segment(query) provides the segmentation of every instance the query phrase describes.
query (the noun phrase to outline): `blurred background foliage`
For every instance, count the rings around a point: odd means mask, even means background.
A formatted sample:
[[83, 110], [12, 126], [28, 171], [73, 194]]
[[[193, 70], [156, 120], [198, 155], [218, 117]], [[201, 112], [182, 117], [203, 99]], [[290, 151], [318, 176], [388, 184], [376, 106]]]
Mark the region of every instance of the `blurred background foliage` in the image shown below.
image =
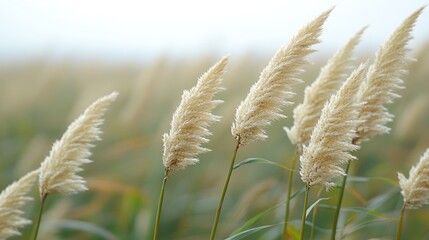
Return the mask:
[[[103, 129], [103, 140], [97, 143], [91, 158], [94, 162], [86, 166], [82, 174], [88, 181], [89, 191], [71, 196], [55, 196], [48, 200], [40, 231], [40, 239], [150, 239], [163, 172], [161, 135], [168, 131], [172, 114], [179, 103], [182, 91], [193, 86], [199, 76], [221, 57], [213, 54], [188, 59], [172, 59], [164, 56], [147, 63], [116, 63], [96, 61], [50, 60], [42, 57], [20, 62], [0, 64], [0, 189], [4, 188], [27, 172], [38, 167], [48, 153], [53, 142], [60, 137], [67, 127], [94, 100], [113, 91], [120, 92], [119, 98], [109, 109]], [[396, 181], [398, 171], [408, 174], [409, 169], [429, 145], [429, 43], [413, 50], [412, 55], [416, 60], [409, 65], [409, 72], [404, 78], [406, 88], [400, 92], [402, 97], [387, 107], [396, 117], [390, 125], [392, 133], [367, 141], [356, 154], [359, 160], [352, 164], [351, 178], [347, 187], [340, 226], [344, 227], [342, 233], [345, 239], [388, 239], [395, 235], [396, 223], [402, 201]], [[213, 133], [207, 146], [213, 151], [199, 156], [201, 162], [171, 176], [166, 190], [159, 239], [208, 239], [216, 206], [234, 145], [234, 140], [229, 131], [236, 108], [269, 60], [271, 56], [250, 54], [232, 56], [223, 80], [227, 89], [218, 96], [226, 102], [214, 110], [223, 119], [211, 127]], [[288, 172], [275, 166], [259, 164], [249, 164], [236, 169], [226, 198], [217, 236], [226, 237], [254, 216], [272, 207], [254, 226], [282, 223]], [[289, 166], [295, 151], [281, 127], [293, 125], [292, 106], [283, 111], [289, 118], [276, 122], [268, 128], [268, 140], [241, 148], [237, 161], [252, 157], [260, 157]], [[328, 193], [322, 191], [320, 197], [330, 198], [321, 202], [316, 221], [316, 239], [326, 239], [329, 235], [330, 222], [338, 191], [334, 189]], [[427, 217], [429, 208], [407, 212], [404, 234], [412, 237], [407, 239], [428, 239]], [[320, 69], [330, 56], [322, 56], [315, 53], [301, 76], [306, 82], [296, 87], [295, 103], [301, 103], [304, 88], [316, 78]], [[282, 229], [280, 225], [254, 234], [244, 239], [277, 239]], [[301, 215], [302, 194], [292, 201], [292, 228], [298, 229]], [[35, 186], [34, 194], [35, 200], [26, 207], [26, 217], [33, 218], [40, 203]], [[356, 64], [374, 56], [367, 53], [356, 53]], [[296, 192], [303, 186], [301, 179], [295, 178]], [[30, 235], [30, 226], [22, 230], [24, 238]], [[314, 191], [310, 201], [315, 202], [318, 192]]]

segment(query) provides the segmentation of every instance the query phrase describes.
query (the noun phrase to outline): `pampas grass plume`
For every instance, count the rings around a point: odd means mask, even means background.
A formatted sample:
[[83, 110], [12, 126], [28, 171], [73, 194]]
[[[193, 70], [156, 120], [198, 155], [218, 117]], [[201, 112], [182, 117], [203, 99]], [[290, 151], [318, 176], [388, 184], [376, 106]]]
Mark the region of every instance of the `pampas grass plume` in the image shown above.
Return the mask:
[[404, 205], [406, 209], [414, 209], [419, 208], [424, 205], [429, 203], [429, 147], [421, 157], [417, 165], [412, 167], [409, 173], [409, 177], [408, 179], [402, 174], [398, 172], [399, 183], [404, 201]]
[[172, 172], [182, 169], [189, 165], [193, 165], [199, 161], [196, 156], [201, 153], [209, 151], [209, 149], [201, 147], [201, 144], [208, 142], [207, 136], [212, 135], [207, 128], [211, 123], [219, 120], [219, 117], [212, 114], [211, 112], [222, 100], [213, 100], [214, 95], [224, 89], [221, 85], [224, 69], [228, 61], [228, 57], [224, 57], [204, 74], [199, 79], [196, 85], [189, 90], [185, 90], [182, 95], [182, 99], [172, 118], [170, 132], [163, 135], [164, 148], [163, 155], [163, 163], [167, 175]]
[[357, 116], [361, 104], [356, 101], [359, 87], [364, 78], [367, 68], [367, 64], [362, 64], [357, 68], [343, 84], [336, 94], [332, 96], [322, 110], [321, 116], [315, 127], [310, 139], [309, 144], [303, 148], [303, 153], [300, 158], [300, 173], [302, 181], [309, 187], [318, 184], [324, 184], [328, 189], [333, 186], [332, 179], [336, 177], [345, 175], [345, 171], [339, 166], [351, 160], [356, 158], [350, 154], [350, 151], [358, 150], [359, 146], [352, 144], [352, 140], [355, 135], [355, 130], [358, 123]]
[[390, 128], [384, 125], [393, 120], [393, 115], [389, 113], [384, 105], [391, 102], [400, 96], [395, 91], [404, 88], [401, 76], [406, 72], [405, 68], [410, 59], [406, 55], [409, 50], [406, 47], [407, 42], [411, 39], [411, 32], [417, 19], [425, 7], [421, 7], [405, 20], [403, 22], [377, 52], [374, 62], [370, 67], [367, 74], [367, 78], [359, 92], [359, 101], [367, 103], [360, 110], [359, 117], [362, 121], [357, 128], [358, 135], [356, 138], [356, 143], [367, 140], [374, 136], [384, 134], [389, 132]]
[[93, 147], [92, 142], [100, 140], [101, 131], [99, 127], [103, 122], [103, 116], [108, 107], [116, 98], [118, 93], [114, 92], [109, 95], [103, 97], [97, 100], [85, 110], [85, 112], [76, 119], [67, 129], [61, 138], [54, 143], [49, 155], [45, 158], [40, 167], [39, 186], [39, 192], [42, 199], [51, 193], [68, 194], [72, 194], [87, 190], [86, 181], [80, 176], [76, 174], [82, 170], [81, 165], [92, 162], [88, 159], [91, 154], [89, 149]]
[[358, 44], [363, 33], [367, 27], [365, 27], [360, 30], [341, 48], [335, 54], [321, 70], [318, 77], [310, 86], [306, 87], [304, 97], [303, 103], [299, 104], [293, 111], [294, 125], [289, 129], [285, 127], [286, 132], [292, 144], [297, 145], [302, 145], [307, 144], [310, 139], [310, 136], [320, 116], [322, 108], [326, 102], [337, 90], [341, 85], [341, 84], [347, 77], [345, 72], [351, 68], [352, 53], [354, 48]]
[[318, 17], [301, 29], [298, 33], [291, 41], [288, 46], [279, 49], [266, 67], [261, 73], [259, 79], [251, 88], [249, 93], [236, 110], [235, 119], [231, 129], [232, 135], [236, 138], [240, 145], [245, 145], [258, 140], [263, 140], [267, 138], [264, 128], [274, 120], [285, 117], [281, 112], [283, 107], [293, 104], [289, 100], [294, 94], [291, 90], [293, 86], [302, 81], [296, 77], [302, 71], [301, 67], [306, 63], [305, 57], [315, 51], [311, 47], [315, 44], [319, 43], [319, 37], [321, 33], [323, 25], [332, 10], [332, 9], [324, 12]]
[[10, 185], [0, 193], [0, 239], [6, 239], [13, 236], [21, 235], [17, 228], [22, 228], [22, 227], [31, 223], [31, 221], [23, 217], [22, 218], [23, 212], [20, 208], [33, 199], [31, 197], [27, 196], [37, 177], [39, 173], [37, 169], [28, 173], [15, 182]]

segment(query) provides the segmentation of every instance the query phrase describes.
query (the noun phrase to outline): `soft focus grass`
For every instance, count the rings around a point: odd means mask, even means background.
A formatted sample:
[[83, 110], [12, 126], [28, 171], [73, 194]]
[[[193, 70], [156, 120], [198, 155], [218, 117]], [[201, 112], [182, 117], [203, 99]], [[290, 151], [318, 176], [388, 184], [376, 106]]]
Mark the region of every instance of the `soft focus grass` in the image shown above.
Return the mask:
[[[218, 56], [208, 55], [193, 59], [173, 60], [162, 57], [148, 63], [110, 63], [99, 61], [50, 61], [42, 58], [16, 63], [0, 63], [0, 185], [2, 189], [28, 171], [36, 168], [48, 153], [53, 141], [59, 138], [71, 121], [95, 99], [114, 90], [120, 93], [119, 98], [107, 113], [103, 139], [93, 151], [93, 163], [86, 166], [83, 175], [88, 181], [90, 191], [64, 198], [54, 197], [48, 200], [40, 231], [40, 239], [133, 239], [150, 239], [159, 189], [159, 182], [163, 175], [161, 135], [169, 129], [169, 121], [179, 102], [182, 91], [192, 86], [200, 75], [217, 60]], [[406, 89], [400, 92], [403, 97], [388, 107], [397, 118], [391, 124], [393, 132], [364, 143], [357, 153], [360, 162], [352, 165], [351, 174], [365, 179], [350, 179], [343, 204], [345, 209], [353, 207], [340, 221], [339, 226], [347, 225], [344, 231], [352, 232], [347, 239], [358, 239], [392, 237], [395, 233], [395, 225], [402, 202], [398, 187], [384, 179], [367, 179], [372, 177], [392, 179], [396, 183], [396, 171], [406, 172], [429, 144], [429, 109], [427, 88], [429, 90], [429, 44], [413, 52], [416, 61], [411, 64], [405, 80]], [[174, 174], [174, 181], [167, 186], [161, 223], [160, 239], [208, 239], [218, 198], [234, 142], [230, 129], [235, 110], [270, 57], [249, 54], [244, 56], [232, 56], [224, 77], [227, 90], [219, 95], [225, 102], [214, 111], [224, 118], [212, 127], [213, 135], [208, 147], [214, 151], [201, 155], [201, 163]], [[288, 174], [280, 168], [261, 164], [248, 164], [236, 169], [226, 198], [217, 236], [227, 236], [252, 217], [265, 210], [284, 202]], [[289, 166], [294, 150], [281, 127], [292, 125], [292, 107], [284, 111], [290, 118], [274, 123], [268, 130], [269, 140], [242, 148], [237, 158], [237, 162], [250, 157], [260, 157]], [[415, 239], [429, 238], [427, 226], [428, 207], [416, 211], [408, 211], [404, 234]], [[320, 202], [316, 224], [321, 229], [315, 231], [317, 239], [328, 238], [330, 222], [338, 190], [320, 195], [331, 199]], [[295, 102], [301, 102], [303, 88], [314, 80], [320, 68], [329, 56], [316, 55], [313, 65], [307, 65], [302, 78], [307, 82], [298, 87]], [[282, 223], [284, 210], [282, 206], [271, 211], [257, 222], [256, 226]], [[281, 232], [281, 225], [251, 236], [246, 239], [276, 239]], [[292, 226], [298, 229], [301, 210], [302, 194], [292, 204]], [[34, 218], [39, 202], [37, 198], [26, 210], [28, 217]], [[423, 107], [413, 112], [408, 110], [419, 101]], [[31, 226], [22, 230], [24, 236], [29, 236]], [[368, 214], [363, 209], [374, 209], [377, 213]], [[304, 186], [298, 178], [293, 186]], [[310, 202], [314, 202], [317, 191], [313, 191]], [[367, 222], [361, 228], [355, 226]]]

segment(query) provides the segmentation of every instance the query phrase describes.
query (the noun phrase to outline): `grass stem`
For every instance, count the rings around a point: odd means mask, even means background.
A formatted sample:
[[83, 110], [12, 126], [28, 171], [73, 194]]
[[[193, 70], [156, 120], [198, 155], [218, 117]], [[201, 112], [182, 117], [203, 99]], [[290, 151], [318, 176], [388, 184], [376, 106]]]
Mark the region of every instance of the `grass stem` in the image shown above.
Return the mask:
[[402, 232], [403, 220], [405, 211], [406, 207], [405, 209], [405, 204], [404, 204], [401, 210], [400, 217], [397, 229], [397, 238], [395, 239], [400, 240], [401, 238]]
[[213, 240], [215, 237], [221, 211], [223, 203], [226, 193], [230, 180], [232, 173], [236, 157], [238, 150], [240, 146], [240, 142], [238, 140], [237, 142], [232, 159], [230, 165], [228, 172], [228, 173], [223, 189], [222, 194], [217, 207], [215, 218], [212, 228], [211, 234], [210, 236], [210, 240]]
[[[318, 205], [314, 206], [312, 213], [312, 221], [313, 225], [311, 227], [310, 238], [308, 239], [313, 240], [314, 238], [315, 230], [315, 226], [317, 213], [318, 207], [320, 205], [316, 204]], [[317, 199], [319, 199], [321, 194], [323, 190], [323, 188], [320, 188], [317, 194], [316, 200]]]
[[165, 187], [167, 180], [168, 177], [166, 172], [163, 179], [163, 181], [160, 194], [158, 203], [158, 207], [157, 211], [156, 220], [154, 228], [154, 234], [153, 239], [156, 240], [158, 239], [159, 230], [159, 226], [161, 213], [163, 202]]
[[340, 212], [344, 194], [345, 190], [345, 186], [347, 181], [348, 174], [351, 162], [352, 161], [348, 161], [345, 171], [346, 175], [344, 176], [343, 177], [342, 183], [340, 187], [340, 191], [338, 200], [336, 208], [334, 215], [334, 218], [331, 231], [331, 240], [335, 240], [337, 227], [338, 223], [338, 220]]
[[289, 173], [288, 185], [287, 192], [286, 205], [285, 210], [285, 214], [283, 230], [283, 237], [285, 240], [290, 238], [287, 232], [287, 230], [290, 212], [290, 201], [292, 193], [293, 180], [294, 172], [297, 160], [298, 156], [299, 158], [300, 152], [299, 147], [297, 147], [296, 150], [296, 152], [293, 158], [292, 163], [291, 170]]
[[299, 239], [302, 240], [304, 239], [305, 227], [305, 223], [307, 212], [308, 199], [310, 188], [311, 187], [307, 185], [306, 187], [306, 191], [305, 195], [303, 211], [301, 224], [300, 237]]
[[36, 240], [38, 235], [39, 230], [42, 216], [45, 203], [46, 199], [48, 195], [49, 194], [46, 194], [42, 196], [41, 200], [41, 204], [40, 209], [38, 214], [37, 219], [33, 232], [33, 240]]

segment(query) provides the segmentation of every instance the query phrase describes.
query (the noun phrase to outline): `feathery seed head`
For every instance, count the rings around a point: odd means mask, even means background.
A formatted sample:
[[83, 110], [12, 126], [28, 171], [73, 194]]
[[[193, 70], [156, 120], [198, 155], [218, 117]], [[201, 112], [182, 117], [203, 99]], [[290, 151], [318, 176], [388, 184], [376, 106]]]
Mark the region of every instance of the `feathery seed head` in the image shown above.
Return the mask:
[[13, 236], [21, 235], [18, 229], [22, 227], [31, 223], [31, 221], [21, 216], [24, 214], [22, 210], [20, 210], [27, 202], [32, 200], [32, 197], [27, 196], [37, 178], [39, 169], [28, 173], [20, 179], [10, 185], [0, 193], [0, 239], [6, 239]]
[[264, 128], [271, 124], [272, 121], [284, 117], [281, 113], [283, 107], [293, 104], [289, 100], [294, 94], [291, 90], [293, 86], [303, 81], [297, 78], [298, 74], [303, 71], [301, 67], [306, 63], [305, 57], [315, 51], [311, 47], [315, 44], [319, 43], [319, 38], [324, 23], [332, 10], [330, 9], [302, 28], [293, 38], [287, 47], [280, 48], [266, 67], [261, 73], [259, 79], [251, 88], [249, 93], [244, 101], [242, 101], [236, 111], [235, 120], [231, 129], [232, 134], [238, 141], [240, 145], [245, 145], [257, 140], [263, 140], [267, 138]]
[[336, 94], [332, 96], [323, 109], [320, 117], [313, 131], [308, 145], [303, 147], [303, 153], [300, 158], [300, 173], [302, 181], [309, 187], [318, 184], [324, 184], [328, 189], [333, 186], [332, 179], [336, 177], [345, 175], [344, 170], [339, 166], [351, 160], [356, 158], [349, 153], [358, 149], [358, 146], [352, 144], [352, 140], [355, 135], [355, 129], [358, 123], [357, 116], [358, 110], [362, 104], [356, 102], [359, 86], [365, 75], [367, 64], [362, 64], [357, 68], [343, 84]]
[[173, 115], [170, 132], [163, 135], [164, 148], [163, 155], [163, 163], [167, 175], [172, 172], [182, 169], [189, 165], [193, 165], [199, 161], [196, 156], [201, 153], [209, 151], [209, 149], [201, 147], [200, 145], [209, 141], [206, 137], [212, 134], [207, 128], [211, 123], [219, 120], [219, 117], [212, 114], [211, 112], [222, 100], [213, 100], [214, 95], [224, 89], [221, 85], [222, 81], [222, 75], [228, 60], [226, 56], [215, 65], [199, 78], [197, 84], [192, 89], [183, 91], [182, 99], [178, 107]]
[[41, 164], [39, 180], [39, 191], [41, 199], [48, 194], [54, 193], [65, 194], [72, 194], [87, 190], [84, 178], [76, 174], [82, 170], [81, 165], [92, 162], [88, 159], [91, 154], [89, 149], [93, 147], [92, 142], [100, 140], [101, 131], [99, 127], [103, 122], [103, 116], [108, 107], [116, 98], [118, 93], [114, 92], [109, 95], [100, 98], [87, 108], [84, 113], [77, 118], [74, 122], [69, 125], [66, 131], [61, 138], [55, 142], [49, 154]]
[[327, 100], [334, 94], [346, 78], [346, 71], [351, 68], [352, 52], [356, 45], [358, 44], [363, 33], [367, 27], [365, 27], [360, 30], [341, 48], [335, 54], [321, 70], [318, 77], [310, 86], [306, 87], [303, 102], [296, 107], [293, 112], [294, 124], [291, 128], [284, 128], [292, 144], [297, 145], [302, 145], [307, 144], [314, 127], [319, 119], [322, 109]]
[[406, 72], [405, 68], [410, 59], [407, 55], [409, 50], [406, 46], [411, 37], [411, 32], [418, 17], [422, 12], [424, 7], [420, 8], [407, 18], [395, 31], [379, 50], [376, 55], [374, 62], [370, 67], [367, 74], [366, 81], [363, 83], [359, 93], [358, 101], [367, 103], [360, 109], [359, 117], [362, 121], [357, 128], [358, 135], [355, 139], [356, 143], [367, 140], [374, 136], [384, 134], [389, 132], [390, 128], [384, 125], [393, 120], [393, 115], [389, 113], [384, 105], [391, 102], [400, 96], [395, 91], [404, 88], [401, 77]]
[[412, 167], [409, 173], [409, 177], [408, 179], [402, 174], [398, 172], [399, 184], [401, 189], [401, 193], [403, 196], [404, 204], [407, 209], [414, 209], [419, 208], [424, 205], [429, 203], [429, 147], [422, 156], [419, 161], [417, 165]]

